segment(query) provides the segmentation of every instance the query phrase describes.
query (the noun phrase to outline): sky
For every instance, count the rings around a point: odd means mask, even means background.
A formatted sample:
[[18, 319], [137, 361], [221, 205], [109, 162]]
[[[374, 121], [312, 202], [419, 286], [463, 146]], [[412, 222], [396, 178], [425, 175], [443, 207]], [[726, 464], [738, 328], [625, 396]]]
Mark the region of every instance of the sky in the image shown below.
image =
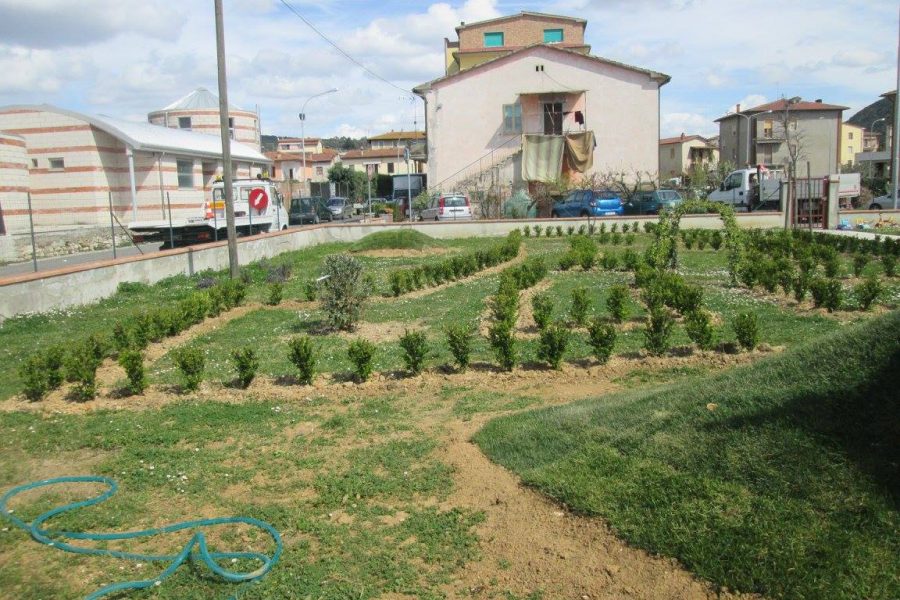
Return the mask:
[[[443, 75], [443, 37], [455, 39], [454, 26], [526, 10], [586, 18], [586, 39], [594, 55], [669, 74], [673, 80], [661, 89], [661, 135], [717, 134], [715, 120], [740, 103], [744, 108], [793, 95], [846, 106], [845, 119], [896, 86], [898, 15], [896, 0], [757, 0], [751, 3], [726, 0], [571, 0], [543, 1], [471, 0], [445, 2], [377, 0], [285, 0], [312, 25], [379, 78], [375, 78], [332, 47], [279, 0], [224, 0], [229, 102], [241, 108], [260, 109], [263, 134], [300, 135], [299, 109], [309, 96], [335, 87], [339, 91], [312, 100], [307, 104], [306, 136], [360, 136], [423, 127], [423, 103], [409, 92], [412, 87]], [[47, 103], [76, 111], [139, 120], [201, 86], [217, 92], [214, 12], [212, 0], [0, 0], [0, 105]]]

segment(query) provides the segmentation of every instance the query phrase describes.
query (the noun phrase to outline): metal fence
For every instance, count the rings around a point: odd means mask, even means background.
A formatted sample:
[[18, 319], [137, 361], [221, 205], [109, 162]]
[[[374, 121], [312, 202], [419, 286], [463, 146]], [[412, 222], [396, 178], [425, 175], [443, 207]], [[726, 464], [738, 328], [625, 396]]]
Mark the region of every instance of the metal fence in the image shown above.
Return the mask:
[[129, 191], [112, 191], [102, 194], [55, 196], [49, 200], [43, 197], [43, 189], [34, 194], [26, 191], [16, 194], [5, 194], [0, 205], [0, 277], [35, 271], [54, 269], [77, 263], [140, 253], [145, 250], [134, 245], [126, 225], [135, 218], [160, 220], [168, 217], [170, 203], [175, 214], [181, 214], [189, 206], [195, 211], [202, 210], [202, 205], [169, 195], [151, 204], [142, 203], [140, 210], [134, 212]]

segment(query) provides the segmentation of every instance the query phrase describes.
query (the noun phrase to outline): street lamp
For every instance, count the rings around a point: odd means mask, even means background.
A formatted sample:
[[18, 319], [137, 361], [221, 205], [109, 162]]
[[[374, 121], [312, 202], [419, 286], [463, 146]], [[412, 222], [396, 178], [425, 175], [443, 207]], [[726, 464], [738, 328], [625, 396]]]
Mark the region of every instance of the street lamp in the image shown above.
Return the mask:
[[302, 187], [304, 196], [309, 196], [309, 191], [306, 187], [307, 180], [306, 175], [306, 160], [305, 137], [305, 120], [306, 116], [305, 109], [308, 102], [313, 99], [321, 96], [337, 92], [337, 88], [332, 88], [332, 89], [310, 96], [303, 103], [299, 117], [301, 121], [301, 140], [302, 164], [303, 178]]
[[[873, 121], [871, 126], [869, 130], [873, 133], [874, 133], [874, 128], [877, 123], [887, 121], [887, 118], [882, 117], [884, 118], [879, 118]], [[886, 139], [885, 142], [886, 144]]]
[[747, 131], [746, 154], [746, 159], [745, 163], [749, 165], [750, 163], [751, 137], [752, 120], [756, 117], [774, 112], [771, 109], [757, 114], [748, 115], [738, 112], [734, 112], [726, 113], [741, 117], [747, 120]]

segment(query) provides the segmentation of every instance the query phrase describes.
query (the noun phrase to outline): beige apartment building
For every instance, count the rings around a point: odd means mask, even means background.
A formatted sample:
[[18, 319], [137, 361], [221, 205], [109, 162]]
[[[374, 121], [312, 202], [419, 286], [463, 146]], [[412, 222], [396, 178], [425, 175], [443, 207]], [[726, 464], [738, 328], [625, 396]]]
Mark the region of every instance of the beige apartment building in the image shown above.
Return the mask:
[[825, 103], [820, 100], [806, 101], [798, 98], [780, 100], [741, 111], [739, 105], [737, 112], [728, 114], [716, 120], [720, 127], [720, 155], [722, 160], [728, 160], [738, 165], [762, 165], [781, 169], [791, 162], [791, 154], [788, 150], [788, 142], [795, 148], [799, 175], [805, 176], [808, 161], [812, 177], [818, 177], [837, 172], [841, 159], [841, 136], [842, 114], [847, 107]]
[[865, 129], [846, 122], [841, 124], [840, 166], [852, 166], [856, 164], [856, 154], [864, 152]]
[[688, 135], [682, 134], [678, 137], [659, 139], [659, 179], [663, 180], [675, 177], [680, 177], [690, 171], [695, 167], [708, 167], [718, 162], [718, 147], [709, 140], [699, 135]]

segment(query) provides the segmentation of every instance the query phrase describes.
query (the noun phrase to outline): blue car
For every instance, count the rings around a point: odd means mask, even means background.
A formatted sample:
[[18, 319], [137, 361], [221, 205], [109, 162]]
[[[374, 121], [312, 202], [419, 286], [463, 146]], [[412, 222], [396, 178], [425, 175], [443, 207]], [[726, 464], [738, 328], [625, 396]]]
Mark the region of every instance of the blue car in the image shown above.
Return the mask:
[[565, 217], [578, 217], [623, 216], [625, 207], [619, 194], [609, 190], [572, 190], [564, 198], [553, 205], [550, 217], [556, 218]]

